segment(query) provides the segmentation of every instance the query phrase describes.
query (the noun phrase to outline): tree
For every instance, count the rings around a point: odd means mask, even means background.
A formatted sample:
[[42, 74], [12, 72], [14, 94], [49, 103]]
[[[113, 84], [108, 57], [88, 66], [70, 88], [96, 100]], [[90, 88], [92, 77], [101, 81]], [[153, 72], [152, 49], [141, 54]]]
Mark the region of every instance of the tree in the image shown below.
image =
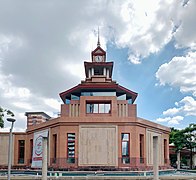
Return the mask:
[[192, 168], [192, 164], [193, 164], [192, 160], [193, 152], [193, 148], [196, 147], [196, 124], [190, 124], [189, 126], [184, 129], [180, 130], [172, 128], [171, 127], [170, 139], [169, 137], [170, 143], [174, 143], [176, 149], [178, 166], [177, 168], [179, 169], [180, 167], [180, 151], [183, 149], [188, 149], [190, 152], [190, 168]]
[[182, 131], [184, 135], [185, 141], [185, 145], [184, 145], [186, 149], [188, 149], [190, 152], [190, 169], [192, 169], [193, 165], [193, 150], [196, 146], [196, 124], [190, 124], [189, 126], [182, 130]]
[[171, 131], [169, 139], [170, 143], [174, 143], [176, 149], [177, 157], [177, 169], [180, 169], [180, 152], [185, 146], [185, 142], [184, 133], [180, 130], [172, 128], [171, 127]]
[[3, 128], [4, 126], [3, 116], [4, 118], [5, 114], [8, 115], [12, 116], [13, 118], [14, 114], [12, 111], [5, 109], [3, 109], [0, 105], [0, 128]]

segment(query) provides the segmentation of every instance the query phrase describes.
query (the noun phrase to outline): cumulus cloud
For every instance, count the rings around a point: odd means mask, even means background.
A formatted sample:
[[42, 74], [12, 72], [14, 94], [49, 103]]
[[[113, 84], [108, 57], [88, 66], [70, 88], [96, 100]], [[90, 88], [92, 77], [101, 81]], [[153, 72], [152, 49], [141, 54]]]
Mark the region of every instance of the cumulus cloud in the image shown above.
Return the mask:
[[186, 2], [188, 3], [182, 4], [182, 5], [177, 14], [174, 18], [174, 21], [176, 21], [180, 22], [180, 26], [179, 27], [174, 35], [174, 37], [176, 41], [176, 46], [180, 48], [185, 47], [187, 47], [191, 49], [195, 49], [196, 47], [196, 30], [195, 32], [196, 26], [195, 13], [196, 2], [194, 0], [190, 0]]
[[182, 116], [175, 116], [173, 117], [158, 118], [157, 121], [158, 122], [166, 122], [170, 125], [179, 124], [179, 122], [183, 120], [185, 118]]
[[169, 109], [163, 112], [163, 115], [167, 116], [168, 115], [174, 115], [178, 113], [181, 109], [179, 108], [173, 108]]
[[179, 48], [186, 48], [195, 49], [196, 33], [194, 30], [196, 25], [196, 21], [194, 17], [196, 9], [196, 2], [191, 0], [186, 3], [183, 1], [156, 1], [158, 0], [146, 1], [146, 2], [138, 0], [139, 1], [126, 1], [121, 5], [120, 12], [121, 17], [124, 24], [123, 28], [120, 26], [114, 26], [115, 30], [115, 39], [116, 44], [120, 47], [125, 47], [129, 48], [129, 59], [132, 63], [137, 64], [141, 63], [142, 59], [150, 55], [151, 54], [159, 52], [165, 45], [173, 39], [175, 44]]
[[159, 82], [160, 86], [167, 86], [179, 88], [180, 92], [186, 96], [180, 101], [175, 103], [175, 107], [169, 109], [163, 112], [164, 119], [168, 119], [177, 116], [196, 116], [195, 110], [196, 110], [195, 100], [196, 92], [196, 60], [195, 62], [196, 56], [196, 33], [194, 30], [196, 25], [195, 14], [196, 1], [182, 1], [176, 4], [176, 10], [171, 13], [171, 19], [173, 23], [174, 27], [172, 37], [174, 41], [176, 48], [186, 48], [186, 53], [182, 56], [176, 56], [171, 59], [168, 63], [162, 64], [159, 68], [156, 73], [156, 77]]
[[181, 101], [175, 103], [175, 105], [178, 107], [171, 108], [163, 112], [163, 115], [167, 116], [171, 116], [179, 114], [183, 114], [185, 116], [196, 116], [196, 99], [194, 99], [194, 98], [190, 96], [188, 96], [184, 97]]
[[158, 118], [157, 121], [160, 122], [166, 122], [170, 123], [173, 122], [177, 125], [178, 120], [173, 117], [184, 116], [182, 117], [189, 116], [196, 116], [196, 102], [195, 98], [196, 94], [196, 60], [195, 62], [196, 56], [196, 52], [192, 51], [190, 52], [189, 52], [184, 56], [177, 57], [173, 57], [169, 62], [162, 65], [161, 65], [156, 73], [156, 77], [159, 81], [160, 85], [164, 86], [168, 85], [172, 87], [177, 87], [183, 94], [187, 94], [188, 93], [194, 95], [192, 96], [186, 96], [181, 100], [179, 102], [175, 102], [175, 107], [168, 109], [165, 111], [163, 113], [164, 118]]
[[[0, 1], [0, 101], [3, 106], [14, 111], [19, 122], [18, 126], [25, 122], [25, 118], [18, 115], [28, 110], [52, 112], [57, 111], [58, 101], [59, 103], [58, 93], [63, 91], [79, 83], [84, 78], [83, 65], [83, 60], [90, 60], [90, 52], [96, 47], [97, 35], [97, 27], [100, 26], [101, 41], [101, 45], [106, 51], [106, 46], [107, 42], [113, 43], [120, 48], [128, 48], [128, 57], [131, 62], [137, 64], [141, 63], [142, 59], [153, 53], [157, 53], [169, 42], [174, 39], [177, 47], [184, 47], [191, 46], [192, 51], [194, 48], [195, 38], [195, 21], [194, 14], [196, 6], [196, 1], [188, 1], [185, 6], [181, 1], [170, 1], [152, 0], [149, 2], [141, 0], [133, 1], [126, 0], [124, 1], [114, 0], [110, 1], [98, 0], [86, 0], [81, 2], [76, 0], [55, 2], [51, 0], [45, 1], [17, 1], [7, 0], [5, 1]], [[180, 87], [183, 92], [194, 91], [194, 85], [189, 85], [193, 82], [186, 81], [186, 85]], [[172, 83], [167, 79], [162, 81], [162, 75], [158, 75], [161, 82], [168, 83]]]
[[196, 116], [196, 99], [192, 97], [188, 96], [186, 97], [185, 97], [178, 103], [177, 104], [181, 110], [185, 115], [186, 116]]
[[171, 58], [173, 59], [168, 63], [161, 65], [156, 73], [156, 77], [159, 81], [161, 86], [162, 85], [166, 85], [167, 84], [173, 87], [178, 87], [182, 93], [192, 93], [195, 97], [196, 95], [196, 60], [195, 62], [196, 56], [196, 52], [190, 52], [185, 56]]
[[163, 118], [157, 118], [156, 122], [168, 122], [168, 124], [178, 124], [180, 123], [178, 122], [183, 120], [185, 116], [196, 116], [196, 99], [190, 96], [186, 96], [181, 100], [180, 101], [175, 103], [175, 105], [176, 107], [168, 109], [167, 110], [163, 112]]
[[[116, 40], [116, 44], [121, 47], [128, 47], [130, 51], [129, 52], [129, 59], [132, 63], [137, 64], [141, 63], [141, 59], [148, 56], [149, 54], [158, 52], [166, 44], [171, 40], [173, 31], [173, 25], [170, 14], [176, 4], [172, 4], [168, 1], [163, 2], [154, 0], [150, 3], [138, 0], [140, 1], [127, 1], [122, 5], [121, 12], [122, 19], [125, 23], [125, 29], [118, 34], [117, 35]], [[167, 9], [168, 14], [162, 13]], [[116, 27], [116, 32], [120, 28]]]

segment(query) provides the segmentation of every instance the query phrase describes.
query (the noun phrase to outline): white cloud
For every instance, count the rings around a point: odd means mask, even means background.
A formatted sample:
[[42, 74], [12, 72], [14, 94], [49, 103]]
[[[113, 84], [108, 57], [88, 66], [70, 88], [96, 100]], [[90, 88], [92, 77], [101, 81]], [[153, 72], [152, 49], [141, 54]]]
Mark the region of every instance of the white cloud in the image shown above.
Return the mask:
[[157, 118], [156, 122], [168, 122], [168, 124], [178, 124], [180, 123], [178, 122], [183, 120], [185, 116], [196, 116], [196, 99], [190, 96], [187, 96], [178, 102], [175, 102], [175, 105], [178, 107], [171, 108], [163, 112], [163, 118]]
[[173, 116], [175, 117], [171, 117], [159, 118], [155, 121], [160, 122], [168, 122], [168, 124], [180, 124], [178, 123], [184, 119], [184, 117], [180, 116]]
[[[29, 89], [22, 87], [7, 87], [5, 92], [4, 95], [5, 97], [10, 98], [16, 97], [21, 98], [27, 98], [31, 95]], [[5, 84], [4, 87], [5, 89]]]
[[[171, 4], [168, 0], [163, 3], [163, 1], [152, 0], [151, 3], [142, 1], [126, 1], [122, 4], [121, 13], [122, 21], [124, 21], [124, 29], [119, 29], [122, 27], [116, 27], [117, 31], [122, 31], [117, 34], [116, 40], [116, 44], [121, 47], [127, 47], [130, 49], [129, 58], [130, 61], [135, 64], [141, 63], [141, 58], [147, 57], [150, 53], [156, 53], [170, 41], [172, 37], [173, 27], [174, 26], [171, 20], [171, 13], [176, 3]], [[167, 9], [167, 13], [163, 16], [162, 12]]]
[[61, 103], [55, 99], [51, 98], [46, 98], [48, 99], [44, 99], [45, 104], [46, 104], [54, 109], [59, 110], [60, 109], [60, 105]]
[[178, 104], [179, 107], [180, 105], [179, 109], [183, 109], [181, 110], [185, 115], [186, 116], [196, 116], [196, 99], [192, 98], [194, 97], [186, 96], [188, 97], [184, 97]]
[[175, 103], [175, 105], [178, 107], [171, 108], [163, 112], [163, 115], [166, 116], [171, 116], [180, 114], [186, 116], [196, 116], [196, 99], [194, 99], [194, 98], [190, 96], [187, 96], [185, 97], [181, 100], [180, 101]]
[[[185, 47], [189, 46], [193, 49], [195, 41], [195, 24], [194, 12], [196, 11], [195, 1], [189, 1], [186, 7], [182, 6], [182, 2], [168, 0], [164, 1], [158, 0], [145, 1], [141, 0], [133, 1], [126, 0], [124, 1], [114, 0], [110, 1], [98, 0], [86, 0], [81, 2], [76, 0], [55, 2], [51, 1], [10, 1], [0, 1], [0, 20], [1, 24], [0, 33], [0, 98], [1, 106], [10, 109], [14, 111], [17, 119], [21, 119], [15, 124], [20, 128], [24, 119], [18, 115], [28, 110], [35, 111], [40, 111], [53, 112], [57, 110], [58, 100], [58, 93], [63, 91], [79, 83], [84, 76], [83, 65], [83, 60], [90, 60], [90, 52], [96, 47], [97, 37], [96, 30], [100, 25], [101, 45], [106, 51], [106, 46], [107, 42], [111, 42], [120, 48], [128, 48], [128, 59], [133, 63], [138, 64], [142, 62], [142, 58], [149, 56], [150, 54], [159, 52], [165, 45], [173, 39], [178, 47]], [[195, 92], [192, 78], [187, 77], [184, 85], [180, 87], [183, 92]], [[171, 84], [170, 80], [166, 78], [165, 83]], [[189, 72], [194, 72], [189, 66]], [[77, 71], [72, 69], [77, 67]], [[161, 81], [164, 77], [160, 77]]]
[[169, 109], [163, 112], [163, 115], [168, 116], [174, 115], [178, 113], [181, 109], [182, 108], [172, 108], [170, 109]]
[[32, 108], [30, 104], [29, 103], [21, 102], [13, 102], [13, 105], [17, 107], [22, 109], [31, 110]]
[[192, 49], [195, 49], [196, 45], [196, 30], [195, 32], [196, 26], [195, 11], [196, 5], [196, 1], [194, 0], [189, 0], [186, 6], [181, 6], [180, 11], [179, 10], [176, 17], [176, 20], [180, 21], [180, 25], [176, 32], [174, 36], [177, 43], [176, 46], [179, 47], [188, 47]]
[[196, 96], [196, 52], [190, 52], [185, 56], [171, 58], [173, 59], [168, 63], [161, 65], [156, 73], [156, 77], [159, 81], [161, 86], [162, 85], [166, 85], [167, 84], [173, 87], [177, 87], [181, 89], [179, 90], [184, 93], [193, 93], [194, 96]]
[[168, 124], [180, 124], [178, 123], [184, 119], [184, 117], [180, 116], [174, 116], [176, 117], [172, 117], [168, 122]]
[[138, 0], [133, 2], [131, 1], [124, 1], [121, 7], [121, 17], [125, 28], [123, 29], [120, 27], [115, 26], [117, 33], [116, 34], [116, 44], [121, 47], [128, 47], [130, 51], [129, 58], [130, 61], [135, 64], [141, 63], [141, 59], [159, 51], [169, 42], [174, 38], [177, 48], [184, 48], [195, 49], [196, 43], [196, 26], [195, 12], [196, 10], [196, 1], [192, 0], [189, 1], [185, 7], [181, 1], [162, 1], [152, 0], [151, 2], [147, 1], [146, 2]]
[[7, 52], [8, 54], [9, 50], [14, 50], [21, 47], [23, 44], [22, 40], [21, 38], [16, 36], [10, 35], [1, 34], [1, 31], [0, 34], [0, 57], [5, 56]]
[[84, 70], [84, 65], [82, 64], [76, 64], [72, 63], [74, 64], [68, 63], [70, 64], [66, 64], [65, 68], [64, 66], [66, 72], [67, 72], [81, 79], [84, 79], [84, 73], [85, 75]]

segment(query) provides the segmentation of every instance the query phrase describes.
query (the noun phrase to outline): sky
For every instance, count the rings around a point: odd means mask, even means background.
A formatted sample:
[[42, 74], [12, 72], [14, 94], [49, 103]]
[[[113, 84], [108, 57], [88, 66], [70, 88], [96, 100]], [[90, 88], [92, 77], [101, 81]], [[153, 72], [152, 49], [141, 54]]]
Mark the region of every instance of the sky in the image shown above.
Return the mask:
[[[78, 84], [85, 79], [84, 68], [84, 61], [90, 61], [91, 57], [91, 51], [95, 49], [97, 45], [97, 32], [98, 26], [100, 31], [100, 37], [101, 47], [107, 52], [107, 61], [114, 61], [113, 79], [123, 86], [139, 94], [136, 101], [138, 112], [138, 116], [169, 127], [173, 127], [181, 129], [196, 121], [196, 0], [150, 0], [146, 1], [140, 0], [125, 0], [121, 1], [117, 0], [85, 0], [81, 1], [77, 0], [60, 0], [56, 1], [50, 0], [41, 0], [37, 1], [33, 0], [0, 0], [0, 106], [14, 112], [16, 121], [14, 127], [14, 131], [25, 131], [26, 127], [26, 119], [25, 112], [38, 111], [43, 111], [53, 117], [60, 111], [60, 104], [63, 103], [59, 96], [60, 93]], [[5, 128], [0, 131], [8, 131], [11, 124], [5, 121]]]

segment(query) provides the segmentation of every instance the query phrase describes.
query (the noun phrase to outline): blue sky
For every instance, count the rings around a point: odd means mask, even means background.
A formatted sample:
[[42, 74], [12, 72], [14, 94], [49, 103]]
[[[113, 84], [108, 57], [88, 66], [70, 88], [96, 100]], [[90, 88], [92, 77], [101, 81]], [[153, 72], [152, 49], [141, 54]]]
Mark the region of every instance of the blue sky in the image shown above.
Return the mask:
[[[47, 0], [35, 1], [31, 0], [27, 2], [22, 0], [8, 0], [4, 1], [0, 1], [0, 106], [12, 110], [15, 114], [16, 121], [15, 126], [15, 131], [24, 131], [26, 127], [26, 121], [25, 112], [34, 111], [43, 111], [53, 116], [59, 112], [61, 101], [58, 94], [80, 83], [80, 81], [85, 79], [84, 68], [84, 61], [91, 61], [90, 52], [96, 48], [97, 40], [97, 29], [99, 25], [101, 46], [107, 53], [107, 61], [114, 61], [113, 79], [121, 85], [138, 93], [136, 102], [138, 106], [138, 116], [170, 127], [183, 128], [191, 123], [195, 123], [196, 113], [196, 21], [196, 0], [151, 0], [147, 1], [139, 0], [136, 1], [128, 0], [121, 1], [117, 0], [87, 0], [81, 1], [74, 0], [70, 1], [58, 0], [60, 1]], [[5, 128], [0, 131], [8, 131], [10, 124], [5, 121]]]
[[[173, 57], [178, 56], [182, 56], [186, 53], [186, 49], [176, 49], [173, 42], [166, 45], [159, 53], [151, 55], [143, 60], [145, 61], [138, 65], [133, 64], [128, 61], [126, 61], [127, 57], [127, 53], [128, 49], [124, 48], [125, 49], [119, 49], [109, 43], [107, 47], [108, 53], [108, 60], [113, 60], [115, 63], [115, 65], [113, 78], [118, 80], [118, 83], [138, 93], [138, 96], [136, 102], [138, 110], [138, 116], [152, 121], [157, 122], [170, 127], [183, 128], [189, 124], [195, 122], [194, 116], [185, 117], [184, 122], [180, 123], [168, 123], [168, 121], [164, 122], [158, 122], [157, 119], [161, 117], [164, 117], [162, 113], [166, 110], [170, 108], [174, 107], [175, 102], [181, 101], [186, 94], [180, 92], [179, 89], [180, 88], [168, 86], [170, 85], [162, 86], [158, 85], [158, 81], [156, 77], [156, 73], [161, 65], [170, 61]], [[115, 73], [116, 71], [119, 73]]]

